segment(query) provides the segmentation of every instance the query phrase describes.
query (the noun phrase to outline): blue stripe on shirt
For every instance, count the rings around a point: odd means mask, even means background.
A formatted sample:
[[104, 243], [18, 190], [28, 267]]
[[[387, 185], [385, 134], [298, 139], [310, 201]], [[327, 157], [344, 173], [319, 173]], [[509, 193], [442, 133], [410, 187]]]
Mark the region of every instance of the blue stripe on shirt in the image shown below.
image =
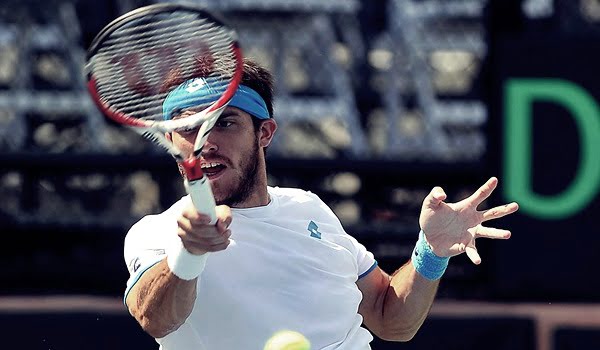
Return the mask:
[[378, 266], [378, 262], [376, 260], [371, 267], [369, 269], [358, 276], [358, 280], [359, 280], [368, 274], [372, 271]]
[[132, 289], [134, 285], [138, 282], [142, 275], [148, 270], [164, 259], [160, 260], [155, 262], [142, 270], [139, 271], [133, 280], [131, 284], [132, 285], [127, 286], [124, 296], [123, 302], [127, 308], [127, 305], [126, 300], [129, 293]]

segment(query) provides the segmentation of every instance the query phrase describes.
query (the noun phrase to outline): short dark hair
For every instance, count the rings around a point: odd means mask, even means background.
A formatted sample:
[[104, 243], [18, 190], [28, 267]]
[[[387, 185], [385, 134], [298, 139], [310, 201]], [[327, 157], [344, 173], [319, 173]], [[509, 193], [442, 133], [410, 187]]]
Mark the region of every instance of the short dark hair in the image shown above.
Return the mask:
[[251, 59], [245, 58], [241, 84], [246, 86], [254, 90], [262, 97], [266, 104], [269, 115], [273, 118], [273, 76], [268, 70]]
[[[270, 117], [273, 118], [273, 76], [270, 71], [263, 67], [253, 60], [248, 58], [244, 58], [244, 63], [243, 74], [241, 84], [253, 89], [262, 97], [266, 105]], [[255, 132], [259, 130], [264, 120], [256, 117], [252, 116], [253, 127]], [[266, 154], [268, 146], [263, 149], [265, 156]]]

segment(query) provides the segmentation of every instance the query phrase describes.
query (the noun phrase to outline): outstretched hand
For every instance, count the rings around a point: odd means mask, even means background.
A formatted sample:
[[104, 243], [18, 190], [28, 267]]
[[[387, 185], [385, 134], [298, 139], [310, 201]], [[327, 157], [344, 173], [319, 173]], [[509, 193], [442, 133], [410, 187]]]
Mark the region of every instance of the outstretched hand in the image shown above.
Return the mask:
[[489, 220], [496, 219], [518, 211], [518, 204], [514, 202], [482, 211], [476, 209], [483, 201], [489, 197], [496, 187], [498, 182], [498, 178], [492, 177], [472, 195], [465, 199], [456, 203], [448, 203], [444, 202], [447, 196], [441, 187], [435, 187], [424, 200], [419, 220], [419, 224], [425, 235], [427, 241], [435, 254], [441, 257], [451, 257], [465, 252], [474, 264], [480, 264], [481, 260], [475, 245], [476, 238], [508, 239], [511, 235], [510, 231], [496, 228], [484, 227], [482, 223]]

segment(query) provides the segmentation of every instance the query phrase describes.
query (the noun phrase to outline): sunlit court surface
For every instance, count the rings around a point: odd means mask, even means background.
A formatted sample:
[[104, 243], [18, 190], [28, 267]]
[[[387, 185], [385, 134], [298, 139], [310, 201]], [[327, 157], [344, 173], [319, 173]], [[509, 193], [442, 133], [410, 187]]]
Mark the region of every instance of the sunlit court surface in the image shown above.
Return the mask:
[[[598, 77], [600, 2], [593, 0], [373, 0], [192, 0], [184, 4], [216, 16], [194, 32], [187, 16], [175, 26], [151, 25], [148, 18], [110, 35], [122, 17], [153, 5], [177, 8], [181, 2], [57, 0], [46, 2], [6, 0], [0, 6], [0, 222], [5, 239], [0, 289], [0, 322], [6, 349], [177, 349], [230, 350], [247, 340], [248, 350], [393, 349], [426, 350], [556, 350], [600, 348], [600, 285], [593, 271], [599, 244], [595, 216], [600, 211], [600, 117]], [[408, 307], [382, 312], [393, 294], [379, 293], [373, 278], [380, 270], [390, 275], [402, 267], [398, 280], [415, 282], [414, 289], [393, 285], [389, 289], [408, 293]], [[273, 75], [272, 107], [263, 90], [236, 75], [238, 59], [252, 61]], [[224, 106], [211, 126], [185, 125], [185, 118], [211, 108], [222, 95]], [[174, 280], [190, 292], [172, 315], [164, 312]], [[147, 289], [158, 276], [167, 276], [160, 288]], [[399, 319], [372, 316], [398, 313], [414, 309]], [[205, 220], [185, 211], [194, 208], [210, 217]], [[163, 326], [171, 315], [178, 331]], [[147, 295], [164, 300], [144, 304]], [[141, 323], [155, 311], [162, 316]], [[209, 233], [199, 238], [191, 234], [196, 230]]]

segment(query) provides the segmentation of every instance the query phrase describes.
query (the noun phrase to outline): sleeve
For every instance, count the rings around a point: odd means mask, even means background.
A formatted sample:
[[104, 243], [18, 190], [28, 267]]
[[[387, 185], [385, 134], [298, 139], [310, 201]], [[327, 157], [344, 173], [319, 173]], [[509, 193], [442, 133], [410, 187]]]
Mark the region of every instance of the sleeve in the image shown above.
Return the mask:
[[348, 235], [350, 241], [354, 247], [354, 250], [357, 261], [358, 273], [358, 279], [360, 279], [368, 274], [375, 269], [378, 265], [377, 261], [375, 260], [374, 256], [371, 252], [367, 250], [365, 246], [359, 242], [352, 236]]
[[353, 255], [356, 261], [358, 280], [367, 275], [376, 268], [378, 264], [373, 255], [367, 248], [351, 235], [346, 232], [338, 218], [330, 207], [325, 203], [315, 194], [308, 192], [316, 201], [317, 199], [319, 205], [330, 219], [339, 227], [340, 235], [340, 239], [338, 243], [346, 247]]
[[124, 251], [124, 257], [130, 276], [128, 280], [125, 295], [125, 299], [131, 289], [143, 274], [147, 270], [166, 257], [166, 248], [172, 239], [172, 237], [177, 237], [176, 232], [176, 221], [172, 222], [172, 223], [159, 215], [145, 217], [131, 227], [125, 238]]

